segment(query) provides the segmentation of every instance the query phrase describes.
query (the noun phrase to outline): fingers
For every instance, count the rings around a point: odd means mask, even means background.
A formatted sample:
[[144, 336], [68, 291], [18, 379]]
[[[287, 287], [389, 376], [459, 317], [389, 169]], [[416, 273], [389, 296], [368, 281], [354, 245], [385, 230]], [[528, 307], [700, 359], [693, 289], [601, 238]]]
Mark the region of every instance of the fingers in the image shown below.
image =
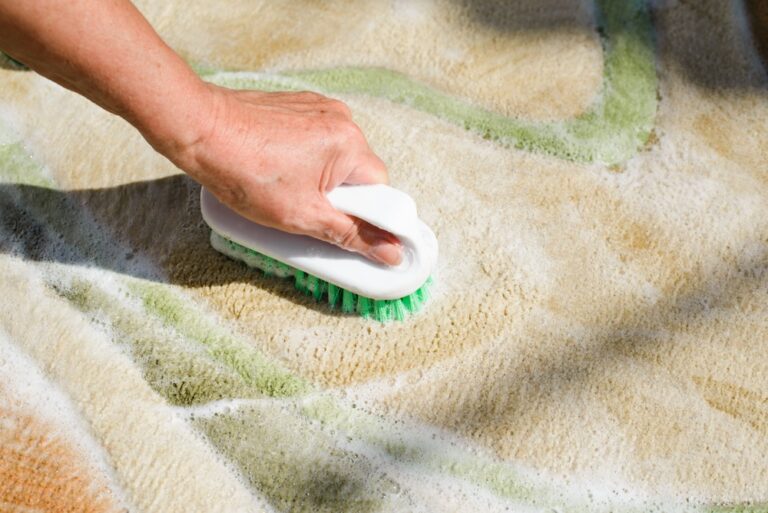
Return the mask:
[[395, 236], [358, 218], [347, 215], [334, 209], [331, 205], [327, 203], [327, 207], [323, 208], [311, 235], [339, 246], [347, 250], [359, 253], [375, 261], [389, 265], [398, 265], [402, 259], [402, 245]]
[[[238, 99], [251, 103], [255, 109], [235, 109], [233, 116], [252, 115], [244, 120], [243, 126], [260, 128], [260, 138], [267, 142], [241, 160], [247, 164], [235, 162], [235, 166], [255, 170], [243, 175], [249, 186], [245, 207], [241, 201], [239, 212], [256, 222], [293, 233], [301, 233], [332, 243], [383, 264], [396, 265], [402, 261], [402, 246], [395, 236], [362, 220], [335, 210], [325, 197], [325, 193], [342, 183], [359, 184], [388, 183], [386, 166], [372, 151], [359, 127], [354, 123], [348, 106], [342, 102], [314, 93], [266, 93], [255, 91], [241, 91], [236, 93]], [[246, 152], [250, 146], [239, 144], [235, 152]], [[260, 169], [278, 170], [262, 177]], [[229, 160], [234, 152], [225, 152]], [[227, 159], [226, 168], [234, 167]]]

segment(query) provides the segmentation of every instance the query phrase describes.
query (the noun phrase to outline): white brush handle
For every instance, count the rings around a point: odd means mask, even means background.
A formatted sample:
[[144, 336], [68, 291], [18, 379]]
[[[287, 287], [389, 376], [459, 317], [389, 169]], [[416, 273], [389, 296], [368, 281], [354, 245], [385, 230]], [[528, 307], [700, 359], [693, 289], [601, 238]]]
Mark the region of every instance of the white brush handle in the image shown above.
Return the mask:
[[379, 184], [375, 185], [342, 185], [327, 193], [327, 199], [337, 210], [364, 220], [397, 236], [405, 246], [415, 246], [419, 237], [418, 230], [418, 218], [416, 204], [410, 196], [403, 192], [387, 185]]
[[342, 185], [327, 194], [328, 200], [338, 210], [360, 218], [396, 235], [402, 241], [404, 250], [402, 264], [392, 267], [375, 263], [362, 256], [307, 236], [290, 234], [262, 226], [245, 219], [221, 203], [206, 189], [201, 190], [201, 210], [204, 218], [214, 231], [235, 242], [290, 265], [350, 291], [374, 299], [396, 299], [409, 295], [422, 286], [432, 272], [437, 260], [437, 241], [431, 230], [418, 218], [415, 203], [406, 193], [385, 185]]

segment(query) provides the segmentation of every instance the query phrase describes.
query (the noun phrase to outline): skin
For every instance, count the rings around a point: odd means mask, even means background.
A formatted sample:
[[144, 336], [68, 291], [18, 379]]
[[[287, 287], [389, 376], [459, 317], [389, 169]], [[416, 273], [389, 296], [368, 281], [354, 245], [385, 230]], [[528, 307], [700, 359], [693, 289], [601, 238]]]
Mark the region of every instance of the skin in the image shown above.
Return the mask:
[[0, 0], [0, 49], [42, 75], [87, 98], [135, 126], [150, 145], [237, 212], [258, 223], [285, 231], [315, 237], [393, 266], [401, 261], [402, 249], [396, 237], [361, 220], [337, 211], [327, 202], [325, 193], [342, 183], [359, 184], [387, 183], [386, 165], [373, 153], [359, 127], [353, 122], [349, 108], [344, 103], [312, 92], [276, 93], [231, 90], [203, 82], [175, 52], [165, 44], [143, 16], [128, 0]]

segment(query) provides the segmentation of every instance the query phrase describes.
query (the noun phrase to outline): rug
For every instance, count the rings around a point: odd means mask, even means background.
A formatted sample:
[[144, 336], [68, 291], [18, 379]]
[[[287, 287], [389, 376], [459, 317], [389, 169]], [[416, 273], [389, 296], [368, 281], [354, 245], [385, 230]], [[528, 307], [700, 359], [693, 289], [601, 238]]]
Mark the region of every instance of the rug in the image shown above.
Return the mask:
[[435, 231], [442, 251], [429, 304], [408, 321], [383, 324], [337, 312], [298, 293], [284, 280], [265, 276], [214, 252], [199, 211], [199, 186], [157, 155], [128, 124], [5, 58], [0, 69], [0, 510], [12, 512], [449, 512], [505, 511], [580, 512], [768, 512], [768, 79], [762, 57], [768, 57], [768, 8], [761, 0], [421, 0], [165, 2], [136, 2], [167, 42], [208, 81], [236, 88], [319, 91], [347, 102], [371, 145], [387, 164], [392, 184], [414, 196], [421, 216]]

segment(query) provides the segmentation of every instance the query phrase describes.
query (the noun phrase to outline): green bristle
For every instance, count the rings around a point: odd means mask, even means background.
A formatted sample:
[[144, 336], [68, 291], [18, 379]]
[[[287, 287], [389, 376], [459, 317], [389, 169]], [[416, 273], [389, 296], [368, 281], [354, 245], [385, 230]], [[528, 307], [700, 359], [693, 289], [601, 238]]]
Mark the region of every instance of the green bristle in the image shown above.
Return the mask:
[[413, 299], [413, 294], [401, 298], [400, 301], [404, 308], [409, 312], [414, 312]]
[[308, 292], [309, 293], [313, 295], [315, 290], [317, 286], [318, 279], [317, 277], [307, 273], [306, 276], [306, 288]]
[[274, 274], [275, 264], [276, 261], [273, 259], [264, 255], [260, 255], [262, 264], [261, 268], [266, 275], [270, 276]]
[[327, 291], [327, 287], [328, 283], [320, 279], [319, 284], [319, 288], [315, 295], [315, 299], [319, 301], [322, 300], [323, 296], [326, 295]]
[[400, 321], [404, 320], [407, 314], [407, 311], [403, 303], [402, 299], [392, 301], [392, 308], [394, 319]]
[[417, 305], [418, 305], [419, 308], [425, 301], [427, 297], [426, 288], [422, 286], [422, 287], [415, 291], [414, 295], [415, 295]]
[[370, 317], [373, 312], [373, 303], [374, 301], [369, 298], [362, 296], [358, 296], [357, 303], [357, 312], [361, 315], [366, 318]]
[[270, 276], [272, 275], [272, 266], [269, 258], [262, 255], [258, 255], [258, 263], [257, 265], [262, 271], [265, 275]]
[[273, 276], [275, 273], [276, 261], [269, 257], [263, 256], [263, 269], [265, 273], [269, 276]]
[[355, 311], [357, 300], [357, 296], [351, 292], [343, 288], [342, 303], [342, 311], [346, 313], [351, 313]]
[[304, 294], [309, 294], [309, 291], [307, 287], [307, 274], [300, 270], [296, 269], [294, 273], [295, 281], [295, 288], [300, 291], [306, 293]]
[[412, 314], [419, 312], [421, 308], [421, 304], [416, 300], [415, 295], [411, 295], [411, 309], [408, 311]]
[[325, 291], [326, 287], [326, 282], [313, 275], [307, 275], [308, 290], [312, 293], [313, 297], [317, 300], [321, 299]]
[[374, 310], [373, 317], [377, 320], [384, 322], [392, 320], [393, 314], [391, 307], [392, 301], [386, 300], [374, 300]]
[[388, 322], [394, 320], [396, 316], [395, 311], [395, 304], [399, 302], [399, 299], [394, 299], [396, 300], [391, 300], [387, 301], [386, 310], [387, 315], [386, 320]]
[[260, 269], [267, 275], [274, 275], [282, 277], [293, 277], [296, 289], [307, 295], [311, 295], [319, 302], [327, 294], [328, 305], [335, 308], [340, 302], [342, 312], [347, 313], [356, 312], [366, 318], [372, 318], [382, 322], [386, 322], [394, 320], [402, 321], [411, 313], [417, 312], [430, 295], [428, 289], [432, 282], [431, 277], [417, 290], [411, 294], [400, 299], [388, 300], [376, 300], [355, 294], [347, 290], [304, 272], [273, 258], [236, 243], [219, 235], [214, 232], [211, 240], [215, 237], [226, 254], [234, 258], [243, 260], [249, 265], [254, 265]]
[[335, 307], [338, 300], [340, 294], [340, 290], [338, 286], [334, 285], [335, 284], [328, 283], [328, 302], [331, 307]]
[[288, 269], [282, 269], [286, 266], [277, 260], [270, 258], [270, 268], [272, 275], [284, 277], [288, 273]]
[[294, 270], [292, 267], [280, 261], [276, 260], [276, 269], [278, 274], [284, 277], [287, 277], [293, 274]]

